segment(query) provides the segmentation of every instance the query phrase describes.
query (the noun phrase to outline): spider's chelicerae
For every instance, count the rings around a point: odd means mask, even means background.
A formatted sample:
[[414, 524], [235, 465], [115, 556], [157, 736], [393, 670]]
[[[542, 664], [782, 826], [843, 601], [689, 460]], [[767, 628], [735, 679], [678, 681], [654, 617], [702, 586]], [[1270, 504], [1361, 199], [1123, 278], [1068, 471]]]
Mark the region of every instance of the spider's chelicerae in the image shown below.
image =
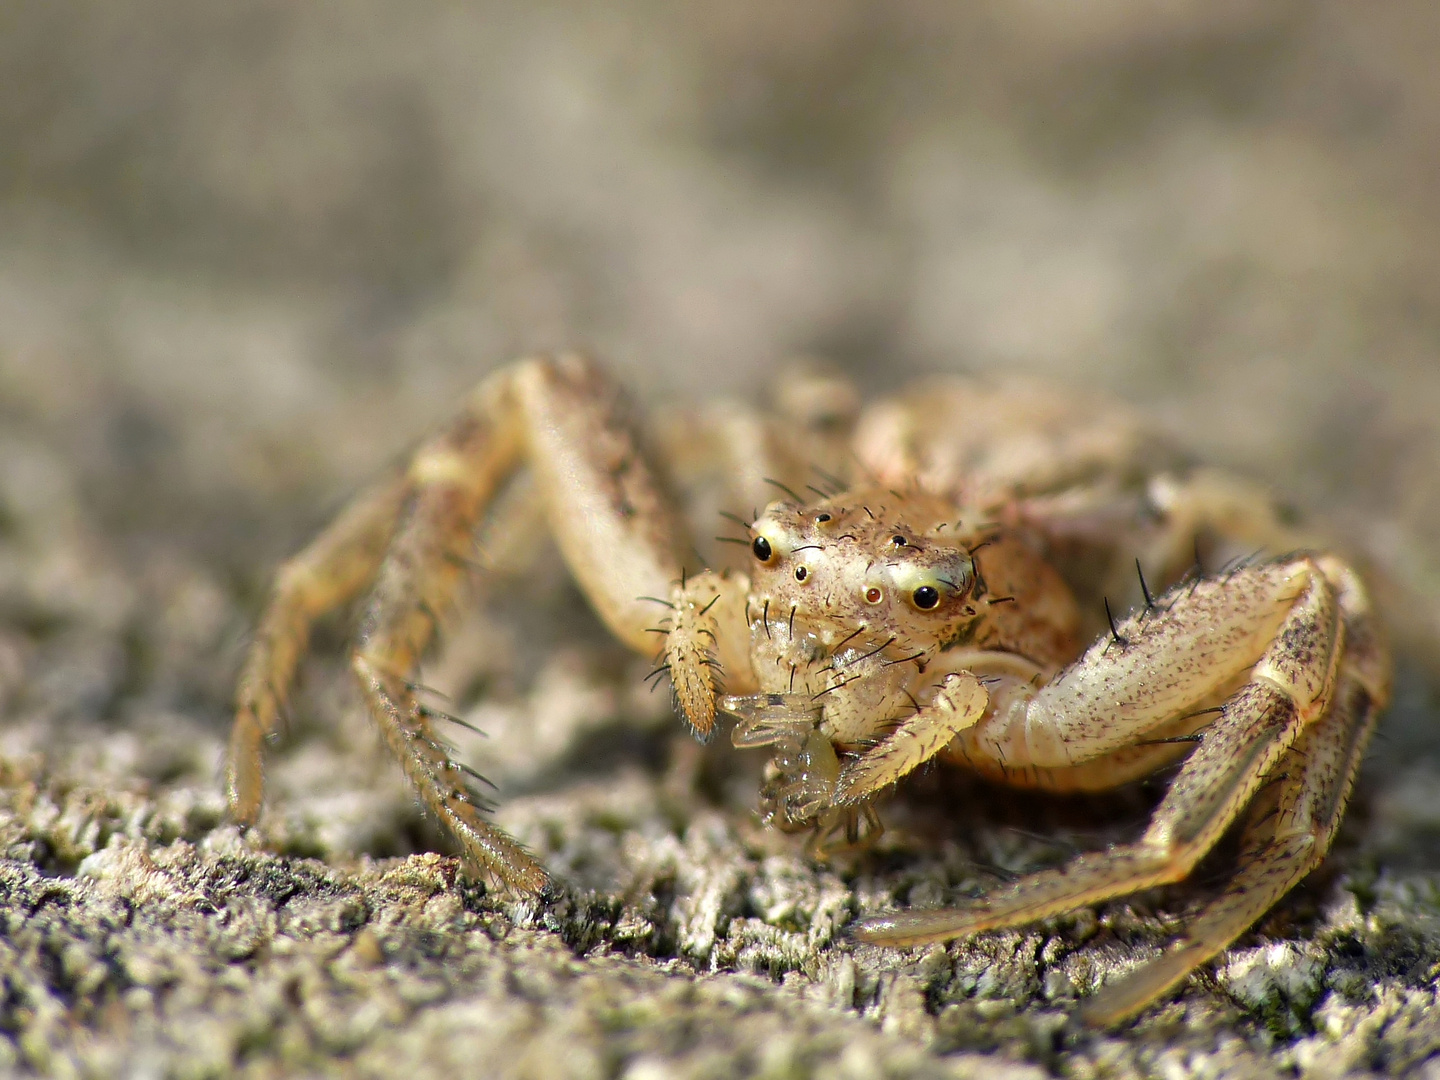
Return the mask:
[[[859, 924], [856, 939], [895, 946], [940, 941], [1034, 921], [1182, 878], [1237, 823], [1241, 847], [1233, 879], [1165, 954], [1098, 992], [1085, 1006], [1088, 1020], [1107, 1024], [1139, 1011], [1229, 944], [1324, 858], [1342, 813], [1369, 733], [1389, 694], [1389, 659], [1362, 583], [1341, 558], [1308, 548], [1259, 488], [1171, 455], [1123, 411], [1030, 384], [940, 379], [865, 405], [839, 378], [798, 373], [782, 382], [772, 414], [721, 404], [648, 432], [649, 457], [611, 379], [591, 361], [569, 357], [520, 361], [481, 383], [455, 421], [282, 568], [240, 681], [227, 788], [234, 818], [252, 823], [261, 805], [263, 741], [273, 731], [315, 619], [368, 589], [371, 600], [351, 661], [368, 708], [421, 798], [455, 836], [471, 861], [519, 890], [540, 891], [548, 877], [529, 853], [484, 817], [414, 693], [420, 659], [473, 566], [473, 541], [500, 489], [527, 467], [567, 565], [604, 623], [633, 650], [662, 657], [680, 714], [700, 738], [710, 737], [720, 716], [735, 717], [734, 744], [771, 749], [760, 809], [774, 826], [856, 842], [879, 833], [873, 800], [925, 762], [944, 759], [1008, 784], [1069, 793], [1113, 788], [1185, 758], [1141, 838], [1020, 879], [964, 907], [905, 911]], [[702, 571], [686, 517], [721, 506], [765, 506]]]

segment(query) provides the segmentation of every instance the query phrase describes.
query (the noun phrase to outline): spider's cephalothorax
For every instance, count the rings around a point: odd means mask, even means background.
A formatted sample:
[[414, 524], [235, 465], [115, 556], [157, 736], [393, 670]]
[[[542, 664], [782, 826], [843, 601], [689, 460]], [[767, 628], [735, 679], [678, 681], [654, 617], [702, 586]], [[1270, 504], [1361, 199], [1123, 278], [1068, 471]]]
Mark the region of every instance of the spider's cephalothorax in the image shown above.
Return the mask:
[[[651, 433], [691, 504], [765, 505], [774, 485], [793, 495], [746, 521], [733, 564], [687, 574], [688, 533], [605, 372], [582, 358], [515, 363], [482, 382], [457, 420], [283, 568], [241, 678], [227, 789], [235, 819], [252, 823], [261, 804], [262, 758], [316, 618], [368, 590], [370, 606], [351, 661], [369, 710], [420, 796], [454, 834], [471, 861], [519, 890], [539, 891], [548, 879], [532, 856], [488, 820], [414, 694], [419, 663], [444, 611], [472, 570], [473, 535], [513, 473], [527, 466], [565, 562], [605, 624], [633, 650], [653, 653], [658, 629], [678, 711], [696, 734], [708, 739], [720, 714], [734, 717], [733, 743], [770, 751], [761, 811], [778, 828], [811, 831], [813, 851], [838, 831], [852, 842], [879, 832], [874, 800], [926, 761], [950, 761], [1009, 784], [1072, 792], [1112, 788], [1188, 755], [1141, 839], [1028, 876], [963, 907], [900, 913], [859, 924], [858, 939], [902, 946], [1017, 925], [1185, 877], [1232, 824], [1241, 823], [1240, 861], [1231, 884], [1187, 926], [1178, 946], [1091, 999], [1087, 1017], [1105, 1023], [1137, 1012], [1229, 944], [1325, 856], [1370, 732], [1389, 694], [1389, 659], [1358, 575], [1278, 520], [1265, 493], [1218, 472], [1181, 466], [1123, 412], [1031, 385], [941, 379], [861, 409], [853, 388], [821, 375], [789, 380], [769, 417], [723, 403]], [[1241, 562], [1215, 578], [1193, 572], [1192, 553], [1203, 543], [1216, 559], [1260, 548], [1293, 554]], [[828, 486], [812, 503], [794, 494], [816, 476]], [[655, 627], [656, 597], [669, 612]]]

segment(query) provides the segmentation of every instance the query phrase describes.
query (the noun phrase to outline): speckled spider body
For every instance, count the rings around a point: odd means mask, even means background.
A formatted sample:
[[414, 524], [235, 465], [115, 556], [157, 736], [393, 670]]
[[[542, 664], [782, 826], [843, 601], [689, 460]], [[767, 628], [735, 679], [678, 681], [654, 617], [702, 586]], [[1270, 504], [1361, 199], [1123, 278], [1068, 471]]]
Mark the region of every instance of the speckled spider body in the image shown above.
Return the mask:
[[[568, 357], [518, 362], [484, 381], [455, 421], [283, 568], [240, 682], [227, 782], [233, 816], [250, 823], [261, 806], [261, 745], [276, 723], [315, 618], [368, 589], [372, 599], [351, 661], [368, 707], [415, 788], [475, 863], [519, 890], [539, 891], [548, 879], [533, 857], [485, 818], [413, 692], [421, 656], [472, 567], [473, 535], [511, 474], [528, 466], [564, 560], [604, 623], [633, 650], [661, 654], [681, 715], [703, 739], [729, 714], [736, 746], [770, 748], [761, 812], [777, 827], [856, 841], [879, 831], [874, 799], [924, 762], [949, 759], [1008, 784], [1066, 792], [1109, 789], [1186, 757], [1141, 839], [1025, 878], [962, 908], [904, 912], [858, 925], [858, 939], [895, 946], [942, 940], [1025, 923], [1184, 877], [1226, 830], [1241, 822], [1241, 855], [1232, 881], [1169, 951], [1089, 1001], [1087, 1018], [1103, 1024], [1137, 1012], [1231, 942], [1325, 856], [1370, 730], [1389, 693], [1389, 660], [1358, 576], [1339, 558], [1309, 550], [1256, 487], [1175, 459], [1123, 412], [1028, 385], [939, 380], [862, 408], [848, 383], [816, 375], [785, 381], [772, 416], [725, 404], [651, 429], [665, 473], [647, 455], [609, 377], [590, 361]], [[730, 566], [718, 548], [701, 565], [670, 489], [687, 489], [691, 517], [720, 505], [757, 506]], [[1209, 577], [1194, 568], [1202, 548], [1209, 566], [1250, 554]], [[795, 494], [817, 478], [814, 501]]]

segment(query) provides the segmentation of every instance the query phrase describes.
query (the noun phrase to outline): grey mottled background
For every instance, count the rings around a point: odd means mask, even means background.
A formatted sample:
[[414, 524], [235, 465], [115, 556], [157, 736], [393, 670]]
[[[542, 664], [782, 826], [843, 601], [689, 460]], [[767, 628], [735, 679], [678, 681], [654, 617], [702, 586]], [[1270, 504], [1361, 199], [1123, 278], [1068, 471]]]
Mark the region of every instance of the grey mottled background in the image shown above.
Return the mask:
[[[843, 2], [676, 4], [24, 0], [0, 7], [0, 908], [0, 1072], [139, 1076], [352, 1071], [368, 1075], [781, 1076], [1148, 1076], [1420, 1074], [1440, 1045], [1440, 738], [1430, 678], [1440, 624], [1440, 64], [1440, 15], [1431, 3]], [[500, 815], [569, 885], [550, 907], [498, 900], [465, 885], [386, 761], [342, 679], [343, 619], [327, 628], [274, 761], [269, 816], [249, 839], [224, 824], [217, 774], [233, 674], [272, 569], [493, 365], [523, 351], [579, 345], [605, 356], [645, 402], [758, 392], [774, 363], [804, 353], [828, 358], [876, 393], [924, 370], [1026, 369], [1126, 397], [1187, 446], [1273, 483], [1376, 569], [1404, 655], [1399, 700], [1377, 743], [1336, 856], [1217, 967], [1136, 1028], [1103, 1038], [1066, 1029], [1066, 1003], [1161, 941], [1198, 894], [1178, 889], [968, 945], [889, 955], [831, 942], [851, 915], [887, 902], [931, 903], [1106, 838], [1143, 817], [1146, 791], [1087, 810], [920, 782], [877, 861], [818, 869], [752, 822], [749, 766], [678, 740], [665, 702], [638, 689], [641, 670], [572, 615], [578, 600], [559, 573], [491, 587], [432, 674], [491, 736], [461, 746], [505, 791]]]

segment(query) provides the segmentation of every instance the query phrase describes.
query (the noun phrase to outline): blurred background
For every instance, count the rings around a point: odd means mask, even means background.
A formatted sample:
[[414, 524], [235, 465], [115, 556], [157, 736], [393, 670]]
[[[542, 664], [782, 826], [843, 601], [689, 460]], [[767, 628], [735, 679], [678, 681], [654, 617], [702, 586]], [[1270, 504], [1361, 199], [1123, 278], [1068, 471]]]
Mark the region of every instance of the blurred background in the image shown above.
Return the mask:
[[[526, 351], [578, 345], [603, 354], [646, 399], [752, 391], [775, 360], [802, 352], [830, 358], [879, 391], [920, 370], [1023, 368], [1115, 392], [1143, 406], [1194, 448], [1269, 478], [1311, 505], [1390, 520], [1440, 538], [1436, 409], [1440, 402], [1440, 70], [1440, 14], [1423, 0], [1357, 6], [1338, 2], [930, 2], [653, 3], [231, 2], [48, 0], [0, 10], [0, 391], [8, 419], [42, 422], [80, 474], [105, 529], [142, 527], [159, 512], [174, 526], [233, 536], [228, 521], [302, 485], [308, 498], [369, 476], [491, 365]], [[144, 476], [144, 506], [120, 477]]]
[[437, 422], [486, 369], [526, 351], [581, 346], [606, 358], [645, 402], [760, 392], [765, 371], [797, 353], [824, 357], [879, 393], [925, 370], [1027, 370], [1125, 397], [1197, 452], [1272, 483], [1395, 575], [1390, 604], [1409, 635], [1440, 632], [1440, 361], [1440, 13], [1423, 0], [1357, 6], [1338, 2], [1086, 3], [799, 0], [785, 4], [330, 2], [49, 1], [0, 8], [0, 611], [0, 699], [45, 670], [81, 713], [97, 715], [139, 692], [222, 728], [236, 656], [274, 564], [328, 519], [342, 500]]

